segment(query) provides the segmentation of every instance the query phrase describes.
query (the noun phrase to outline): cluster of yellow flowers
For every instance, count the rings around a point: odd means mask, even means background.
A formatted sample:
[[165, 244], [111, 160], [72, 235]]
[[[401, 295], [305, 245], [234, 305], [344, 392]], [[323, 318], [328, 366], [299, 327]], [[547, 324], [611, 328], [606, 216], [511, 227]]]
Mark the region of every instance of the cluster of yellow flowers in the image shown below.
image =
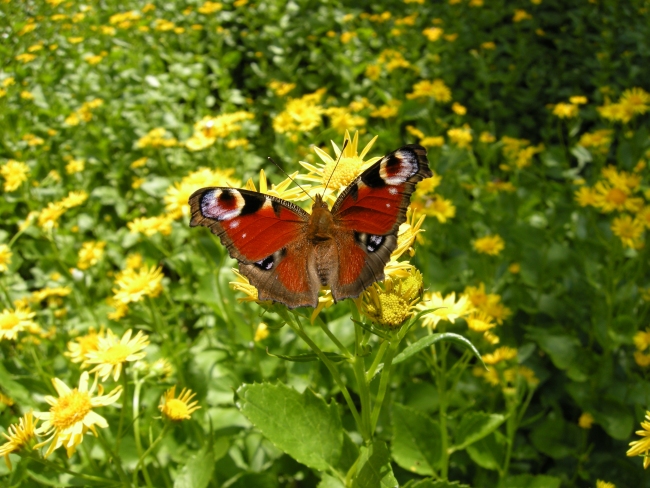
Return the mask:
[[650, 108], [650, 94], [641, 88], [635, 87], [623, 92], [618, 102], [614, 103], [607, 102], [602, 106], [597, 108], [601, 116], [606, 119], [616, 122], [628, 123], [637, 115], [646, 113]]
[[523, 169], [531, 165], [534, 156], [544, 150], [544, 145], [531, 146], [529, 141], [525, 139], [519, 139], [507, 136], [503, 136], [501, 140], [502, 145], [502, 152], [507, 162], [500, 166], [501, 169], [507, 171], [513, 168]]
[[[622, 244], [626, 247], [640, 249], [645, 244], [642, 237], [645, 229], [650, 228], [650, 207], [644, 198], [650, 198], [650, 195], [642, 193], [640, 171], [646, 167], [643, 160], [632, 173], [619, 170], [613, 166], [604, 167], [601, 173], [602, 178], [596, 182], [593, 187], [582, 185], [575, 193], [575, 198], [579, 205], [583, 207], [591, 206], [603, 213], [620, 212], [618, 216], [613, 219], [611, 226], [612, 232], [621, 239]], [[584, 181], [578, 181], [581, 185]], [[636, 196], [637, 193], [644, 196]]]
[[561, 102], [553, 106], [553, 110], [552, 113], [559, 118], [571, 118], [576, 117], [579, 113], [579, 106], [588, 102], [587, 98], [583, 96], [571, 96], [568, 103], [564, 102]]
[[5, 180], [4, 185], [4, 192], [12, 192], [18, 189], [21, 185], [21, 184], [27, 180], [30, 171], [29, 166], [25, 163], [9, 159], [4, 165], [0, 166], [0, 175]]
[[71, 114], [65, 119], [64, 123], [69, 126], [76, 126], [80, 124], [80, 122], [89, 122], [93, 116], [92, 111], [104, 104], [103, 100], [99, 98], [96, 98], [88, 102], [84, 102], [80, 108]]
[[189, 150], [194, 151], [202, 150], [213, 145], [219, 140], [223, 140], [233, 133], [242, 130], [241, 122], [253, 119], [254, 115], [252, 113], [244, 111], [239, 111], [233, 113], [223, 114], [215, 117], [211, 116], [206, 116], [194, 125], [194, 133], [184, 144]]
[[38, 224], [42, 229], [50, 230], [58, 226], [58, 220], [66, 211], [72, 208], [83, 204], [88, 198], [88, 194], [84, 191], [70, 191], [68, 196], [59, 201], [49, 203], [47, 207], [42, 210], [38, 213]]
[[[150, 365], [142, 361], [146, 356], [145, 348], [149, 345], [149, 338], [140, 330], [134, 337], [132, 329], [127, 330], [121, 338], [110, 330], [97, 332], [91, 328], [87, 334], [69, 342], [67, 355], [74, 363], [80, 363], [83, 369], [94, 366], [92, 370], [82, 372], [77, 387], [72, 388], [57, 377], [51, 380], [58, 397], [46, 395], [45, 400], [51, 407], [45, 412], [28, 412], [3, 434], [6, 441], [0, 448], [0, 453], [11, 470], [10, 453], [26, 453], [48, 445], [43, 454], [46, 458], [59, 448], [64, 447], [69, 458], [75, 452], [87, 433], [98, 435], [97, 428], [108, 428], [108, 421], [97, 412], [97, 408], [111, 405], [117, 402], [123, 392], [120, 385], [107, 394], [103, 394], [104, 389], [99, 380], [105, 381], [112, 376], [113, 381], [118, 381], [126, 364], [138, 361], [143, 362], [143, 367], [148, 368], [150, 376], [166, 377], [172, 372], [171, 365], [163, 358]], [[165, 418], [172, 421], [179, 421], [190, 418], [192, 413], [199, 409], [198, 402], [192, 400], [195, 394], [185, 388], [177, 398], [174, 385], [161, 396], [159, 408]], [[2, 335], [5, 312], [0, 317], [0, 340], [16, 338], [8, 335]], [[30, 327], [31, 320], [27, 317], [13, 328]], [[90, 384], [90, 373], [95, 373], [94, 381]], [[37, 437], [47, 437], [43, 441]]]
[[178, 141], [174, 137], [170, 136], [164, 128], [159, 127], [151, 130], [145, 135], [138, 139], [135, 147], [142, 148], [154, 148], [173, 147], [178, 145]]
[[114, 296], [108, 301], [116, 310], [107, 317], [113, 320], [118, 320], [127, 314], [129, 304], [142, 301], [146, 297], [156, 298], [163, 290], [162, 281], [164, 277], [161, 267], [148, 266], [143, 263], [140, 255], [134, 254], [127, 258], [126, 266], [124, 270], [117, 274], [115, 278], [115, 287], [113, 290]]

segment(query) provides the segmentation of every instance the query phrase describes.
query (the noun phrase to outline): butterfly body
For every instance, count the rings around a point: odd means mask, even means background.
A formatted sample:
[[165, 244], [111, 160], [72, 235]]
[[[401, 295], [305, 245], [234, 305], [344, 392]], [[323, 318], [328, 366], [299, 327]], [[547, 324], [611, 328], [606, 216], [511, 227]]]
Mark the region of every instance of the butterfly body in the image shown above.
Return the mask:
[[251, 191], [219, 187], [204, 188], [195, 192], [189, 199], [192, 216], [190, 226], [207, 226], [218, 236], [233, 258], [238, 259], [240, 271], [258, 290], [258, 299], [282, 302], [291, 308], [306, 306], [317, 307], [320, 288], [329, 285], [335, 301], [358, 296], [369, 285], [384, 278], [384, 268], [397, 244], [397, 230], [404, 221], [411, 194], [417, 182], [431, 175], [425, 149], [417, 145], [409, 145], [390, 153], [365, 171], [342, 192], [331, 210], [320, 195], [316, 195], [311, 214], [290, 202], [268, 195]]

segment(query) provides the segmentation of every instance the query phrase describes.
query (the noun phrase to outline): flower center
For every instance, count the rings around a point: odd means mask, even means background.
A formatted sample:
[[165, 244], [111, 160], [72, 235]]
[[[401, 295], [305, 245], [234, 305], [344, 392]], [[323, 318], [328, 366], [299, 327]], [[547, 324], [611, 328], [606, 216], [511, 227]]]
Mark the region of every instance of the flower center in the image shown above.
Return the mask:
[[126, 344], [119, 343], [112, 346], [101, 354], [102, 360], [103, 363], [114, 364], [112, 365], [119, 364], [125, 362], [127, 357], [131, 354], [131, 350]]
[[351, 183], [358, 174], [361, 167], [361, 162], [359, 158], [355, 157], [342, 157], [337, 167], [335, 160], [327, 163], [323, 170], [323, 182], [326, 183], [330, 179], [329, 187], [335, 189], [347, 186]]
[[0, 319], [0, 329], [5, 330], [10, 330], [19, 325], [20, 321], [16, 315], [12, 314], [9, 315], [1, 318]]
[[627, 197], [626, 193], [622, 190], [618, 188], [612, 188], [607, 194], [607, 200], [617, 205], [621, 205], [626, 202]]
[[80, 392], [76, 388], [68, 394], [58, 399], [51, 409], [52, 417], [51, 423], [59, 430], [65, 429], [84, 419], [87, 413], [91, 411], [92, 407], [90, 396], [87, 392]]
[[400, 297], [391, 293], [388, 293], [379, 295], [379, 299], [381, 304], [381, 322], [389, 326], [397, 327], [404, 322], [408, 316], [409, 312], [409, 306], [407, 302]]
[[181, 420], [189, 417], [188, 407], [183, 401], [174, 398], [167, 401], [165, 405], [164, 411], [169, 418], [173, 420]]

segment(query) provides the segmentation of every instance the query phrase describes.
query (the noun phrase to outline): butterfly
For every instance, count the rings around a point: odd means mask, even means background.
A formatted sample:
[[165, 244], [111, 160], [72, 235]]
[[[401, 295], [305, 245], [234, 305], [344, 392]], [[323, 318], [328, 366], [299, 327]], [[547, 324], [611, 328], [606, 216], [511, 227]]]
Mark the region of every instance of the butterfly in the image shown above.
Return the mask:
[[343, 190], [331, 210], [320, 194], [315, 196], [311, 214], [289, 201], [254, 191], [223, 187], [209, 187], [196, 190], [189, 199], [191, 210], [190, 226], [205, 226], [218, 236], [232, 258], [238, 259], [240, 271], [258, 291], [258, 299], [280, 302], [291, 308], [306, 306], [317, 307], [320, 287], [329, 285], [334, 301], [358, 296], [374, 282], [384, 280], [384, 268], [396, 246], [399, 226], [404, 222], [411, 195], [419, 181], [432, 176], [425, 148], [411, 143], [385, 156], [367, 169]]

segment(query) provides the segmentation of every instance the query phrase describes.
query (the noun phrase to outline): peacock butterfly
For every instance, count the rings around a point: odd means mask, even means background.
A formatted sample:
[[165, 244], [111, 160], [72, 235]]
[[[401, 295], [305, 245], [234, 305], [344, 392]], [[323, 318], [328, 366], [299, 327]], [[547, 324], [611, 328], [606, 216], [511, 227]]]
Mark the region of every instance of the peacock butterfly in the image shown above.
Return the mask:
[[190, 196], [191, 216], [190, 226], [206, 226], [219, 237], [231, 256], [239, 261], [240, 272], [258, 289], [258, 299], [281, 302], [290, 308], [305, 306], [317, 307], [320, 287], [329, 285], [335, 301], [358, 296], [371, 284], [384, 278], [384, 268], [397, 244], [398, 227], [404, 222], [411, 195], [419, 181], [432, 176], [424, 147], [413, 144], [402, 147], [383, 157], [360, 175], [340, 194], [331, 210], [320, 195], [316, 195], [311, 214], [291, 202], [258, 192], [224, 187], [208, 187], [197, 190]]

